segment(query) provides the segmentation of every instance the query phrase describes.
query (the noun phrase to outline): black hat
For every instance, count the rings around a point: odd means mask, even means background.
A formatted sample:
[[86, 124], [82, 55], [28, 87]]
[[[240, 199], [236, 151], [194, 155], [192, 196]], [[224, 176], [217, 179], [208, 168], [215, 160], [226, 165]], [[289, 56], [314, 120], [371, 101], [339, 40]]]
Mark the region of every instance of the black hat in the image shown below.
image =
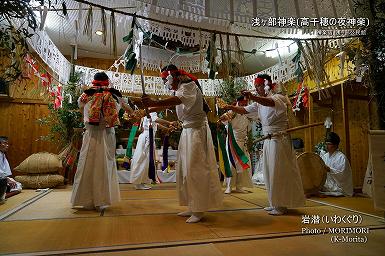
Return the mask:
[[338, 146], [340, 142], [340, 138], [336, 133], [332, 132], [328, 132], [326, 136], [325, 144], [326, 143], [328, 143]]
[[104, 72], [99, 72], [94, 75], [94, 80], [99, 81], [104, 81], [109, 79], [108, 75]]

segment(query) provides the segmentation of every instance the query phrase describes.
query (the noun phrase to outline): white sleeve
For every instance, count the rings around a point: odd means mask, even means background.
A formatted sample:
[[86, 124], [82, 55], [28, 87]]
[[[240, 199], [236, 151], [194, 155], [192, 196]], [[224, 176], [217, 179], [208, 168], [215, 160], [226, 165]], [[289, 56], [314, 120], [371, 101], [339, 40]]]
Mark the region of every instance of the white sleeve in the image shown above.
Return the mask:
[[341, 153], [334, 161], [330, 163], [331, 174], [337, 174], [341, 173], [345, 170], [346, 162], [346, 157], [342, 154]]
[[197, 94], [197, 87], [194, 81], [189, 83], [187, 83], [181, 84], [180, 88], [177, 90], [175, 96], [176, 96], [181, 100], [183, 105], [188, 109], [192, 107], [194, 104], [196, 100]]
[[284, 95], [278, 94], [276, 94], [271, 97], [273, 100], [275, 104], [274, 108], [277, 116], [287, 112], [288, 104], [287, 99]]
[[79, 108], [83, 108], [85, 105], [85, 103], [83, 102], [81, 102], [81, 97], [79, 97], [78, 100], [78, 106]]
[[249, 113], [258, 113], [258, 103], [254, 102], [254, 103], [248, 105], [243, 108]]
[[152, 122], [155, 122], [158, 118], [157, 113], [155, 112], [151, 112], [150, 115]]

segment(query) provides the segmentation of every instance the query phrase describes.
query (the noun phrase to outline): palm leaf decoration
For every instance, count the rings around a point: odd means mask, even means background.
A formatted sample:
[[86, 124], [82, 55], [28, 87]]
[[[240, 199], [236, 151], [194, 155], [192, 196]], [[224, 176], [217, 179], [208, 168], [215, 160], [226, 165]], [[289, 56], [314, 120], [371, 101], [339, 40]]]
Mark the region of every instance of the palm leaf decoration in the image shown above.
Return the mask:
[[209, 74], [209, 79], [214, 79], [215, 77], [215, 73], [217, 72], [218, 68], [215, 62], [215, 59], [217, 55], [217, 50], [215, 44], [216, 38], [216, 34], [213, 34], [209, 43], [209, 44], [206, 55], [206, 60], [210, 63], [208, 64]]
[[134, 51], [134, 36], [135, 20], [135, 16], [132, 21], [131, 28], [131, 32], [130, 30], [129, 34], [124, 37], [123, 38], [123, 42], [127, 42], [128, 44], [128, 46], [126, 50], [124, 55], [125, 65], [125, 70], [127, 71], [131, 71], [131, 75], [132, 75], [134, 71], [137, 64], [137, 60], [136, 55]]
[[296, 63], [295, 64], [296, 69], [294, 73], [295, 74], [297, 78], [297, 82], [299, 82], [303, 81], [304, 69], [304, 68], [301, 62], [301, 53], [300, 49], [298, 49], [296, 55], [293, 57], [292, 62]]

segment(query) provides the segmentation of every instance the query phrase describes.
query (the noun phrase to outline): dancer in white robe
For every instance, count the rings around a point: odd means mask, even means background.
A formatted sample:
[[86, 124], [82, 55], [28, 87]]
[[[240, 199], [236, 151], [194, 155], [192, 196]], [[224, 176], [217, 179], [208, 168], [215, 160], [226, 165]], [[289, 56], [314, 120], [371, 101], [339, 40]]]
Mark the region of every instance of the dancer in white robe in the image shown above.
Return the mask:
[[334, 196], [353, 196], [353, 189], [352, 172], [351, 167], [347, 158], [338, 148], [340, 142], [340, 138], [337, 134], [333, 132], [329, 132], [326, 138], [327, 152], [321, 156], [322, 158], [328, 168], [327, 177], [324, 185], [321, 192], [322, 194]]
[[115, 155], [116, 147], [116, 142], [114, 126], [119, 124], [118, 117], [118, 112], [122, 106], [127, 112], [131, 113], [132, 109], [122, 101], [121, 95], [118, 91], [108, 87], [109, 83], [108, 76], [103, 72], [95, 74], [92, 88], [85, 91], [79, 99], [79, 106], [83, 114], [85, 129], [77, 169], [74, 180], [71, 202], [72, 206], [90, 210], [95, 209], [99, 211], [119, 201], [120, 196]]
[[[251, 164], [250, 157], [245, 144], [246, 144], [248, 133], [251, 130], [249, 118], [245, 115], [237, 114], [231, 111], [226, 112], [228, 113], [223, 114], [220, 118], [221, 121], [228, 126], [229, 123], [231, 123], [233, 129], [235, 140], [238, 145], [248, 158], [248, 163], [250, 168], [244, 170], [238, 160], [233, 157], [235, 163], [236, 169], [231, 164], [232, 177], [226, 177], [225, 180], [226, 184], [226, 188], [225, 193], [230, 195], [232, 188], [236, 187], [235, 188], [235, 192], [242, 193], [247, 193], [243, 188], [251, 188], [253, 187], [251, 171]], [[247, 106], [247, 100], [243, 96], [239, 98], [238, 97], [236, 106]], [[229, 133], [227, 135], [226, 145], [227, 155], [232, 154], [229, 151], [228, 141]]]
[[[300, 174], [290, 135], [286, 133], [282, 133], [282, 135], [273, 137], [264, 141], [263, 150], [263, 165], [265, 184], [268, 194], [268, 199], [271, 206], [263, 208], [272, 215], [281, 215], [286, 213], [288, 208], [304, 206], [305, 198]], [[287, 108], [291, 105], [289, 100], [284, 96], [280, 94], [273, 94], [272, 88], [276, 84], [272, 84], [270, 76], [266, 75], [260, 75], [255, 80], [255, 87], [259, 96], [255, 96], [251, 91], [242, 91], [244, 95], [255, 102], [250, 105], [245, 107], [227, 106], [226, 108], [235, 112], [243, 114], [250, 113], [258, 113], [261, 122], [264, 135], [272, 134], [278, 132], [282, 132], [288, 128], [288, 121]]]
[[174, 65], [169, 65], [163, 69], [161, 75], [169, 89], [176, 91], [176, 95], [166, 99], [157, 101], [145, 96], [142, 99], [143, 103], [150, 107], [159, 107], [176, 106], [177, 118], [184, 124], [179, 143], [176, 169], [177, 175], [177, 191], [180, 205], [189, 207], [187, 211], [177, 214], [180, 216], [189, 217], [186, 223], [192, 223], [199, 222], [208, 209], [221, 206], [223, 198], [212, 139], [211, 132], [209, 128], [206, 114], [204, 110], [204, 102], [202, 93], [196, 82], [196, 78], [182, 70], [178, 70]]
[[[139, 135], [134, 154], [131, 162], [130, 175], [130, 182], [135, 185], [136, 190], [147, 190], [152, 188], [145, 184], [151, 183], [151, 180], [148, 175], [149, 166], [150, 142], [149, 135], [150, 119], [146, 117], [142, 117], [141, 127], [144, 131]], [[170, 130], [161, 124], [168, 121], [159, 118], [156, 112], [150, 113], [151, 121], [153, 129], [153, 133], [154, 139], [158, 126], [163, 129]], [[155, 148], [155, 140], [154, 142], [154, 150]]]

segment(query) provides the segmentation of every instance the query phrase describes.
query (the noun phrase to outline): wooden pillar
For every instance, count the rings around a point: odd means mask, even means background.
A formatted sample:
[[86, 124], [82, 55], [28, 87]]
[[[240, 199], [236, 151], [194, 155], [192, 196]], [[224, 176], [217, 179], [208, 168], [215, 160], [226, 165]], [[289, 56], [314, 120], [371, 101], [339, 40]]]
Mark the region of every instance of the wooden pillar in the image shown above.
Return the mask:
[[[309, 128], [305, 130], [305, 151], [308, 152], [313, 152], [314, 150], [314, 128]], [[313, 98], [311, 94], [309, 94], [309, 98], [308, 115], [307, 117], [308, 121], [307, 123], [309, 124], [313, 123], [314, 119], [313, 110]]]
[[[312, 124], [314, 121], [314, 115], [313, 111], [314, 107], [313, 101], [313, 97], [309, 97], [309, 124]], [[310, 149], [309, 152], [313, 152], [314, 146], [314, 129], [312, 126], [309, 131], [310, 135], [309, 141], [310, 145]]]
[[346, 94], [344, 90], [344, 83], [341, 83], [341, 100], [342, 104], [343, 124], [343, 128], [344, 130], [343, 135], [344, 141], [345, 153], [348, 159], [350, 160], [350, 145], [349, 128], [348, 109], [347, 103], [347, 99]]

